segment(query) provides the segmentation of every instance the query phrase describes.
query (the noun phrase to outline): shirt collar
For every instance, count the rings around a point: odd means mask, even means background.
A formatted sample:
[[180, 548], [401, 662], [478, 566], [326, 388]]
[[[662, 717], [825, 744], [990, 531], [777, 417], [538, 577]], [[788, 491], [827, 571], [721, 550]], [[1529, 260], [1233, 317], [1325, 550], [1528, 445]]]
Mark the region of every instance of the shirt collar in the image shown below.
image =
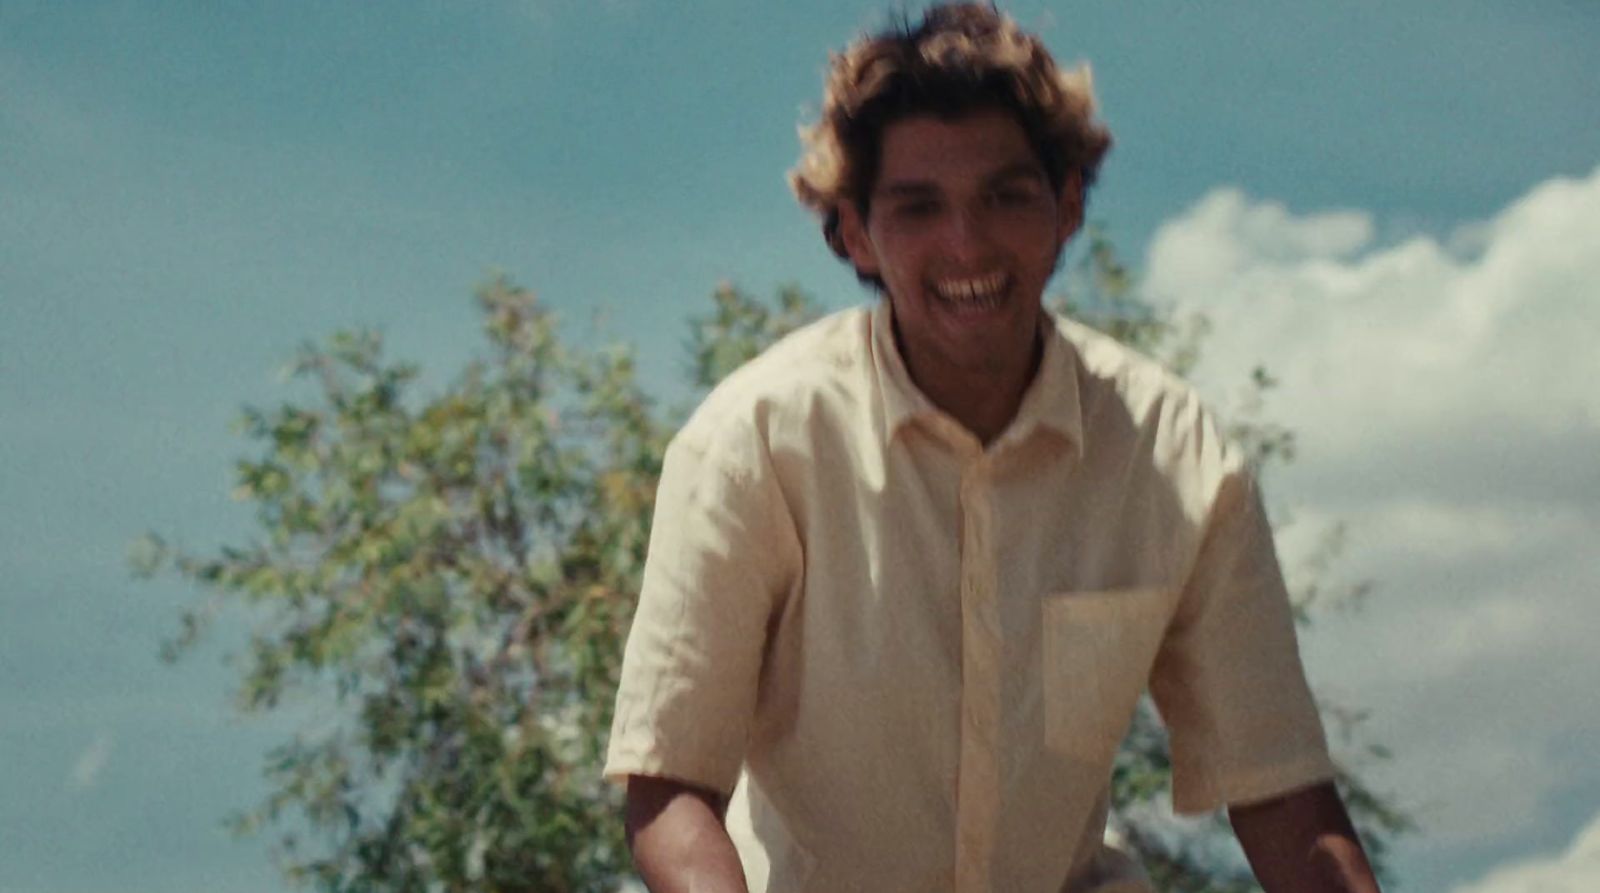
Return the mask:
[[[994, 444], [1019, 443], [1041, 428], [1056, 432], [1068, 441], [1075, 454], [1081, 458], [1083, 447], [1083, 433], [1076, 353], [1051, 314], [1041, 311], [1041, 331], [1045, 340], [1039, 368], [1025, 393], [1015, 418]], [[913, 382], [894, 339], [891, 303], [887, 296], [880, 296], [871, 314], [872, 359], [884, 408], [884, 443], [889, 443], [903, 426], [921, 417], [941, 417], [945, 416]]]

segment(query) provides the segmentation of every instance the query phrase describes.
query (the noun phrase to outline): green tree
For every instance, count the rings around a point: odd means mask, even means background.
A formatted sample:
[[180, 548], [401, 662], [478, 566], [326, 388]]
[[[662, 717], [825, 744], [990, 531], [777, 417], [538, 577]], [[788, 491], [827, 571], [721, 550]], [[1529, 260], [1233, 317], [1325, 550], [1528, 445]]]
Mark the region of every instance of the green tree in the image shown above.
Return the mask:
[[[239, 832], [278, 828], [278, 855], [289, 878], [324, 891], [613, 890], [629, 876], [617, 792], [598, 777], [624, 640], [639, 583], [662, 452], [683, 411], [660, 408], [641, 387], [628, 349], [575, 350], [558, 339], [554, 318], [529, 292], [501, 278], [477, 291], [488, 350], [439, 396], [417, 396], [417, 367], [385, 359], [378, 336], [347, 332], [301, 350], [290, 370], [316, 390], [312, 402], [245, 411], [240, 423], [256, 454], [238, 463], [236, 497], [252, 505], [259, 526], [251, 542], [202, 556], [149, 534], [136, 545], [134, 566], [140, 574], [177, 573], [207, 593], [163, 651], [174, 660], [196, 642], [218, 610], [241, 604], [256, 626], [243, 659], [239, 703], [246, 712], [271, 711], [295, 697], [314, 699], [323, 716], [267, 755], [268, 798], [233, 821]], [[1119, 830], [1167, 890], [1248, 890], [1248, 879], [1215, 852], [1221, 826], [1174, 827], [1153, 807], [1168, 791], [1169, 765], [1159, 721], [1145, 708], [1119, 757], [1114, 780]], [[1086, 260], [1073, 270], [1067, 302], [1080, 317], [1183, 369], [1196, 361], [1205, 326], [1148, 307], [1103, 235], [1092, 232]], [[703, 390], [818, 312], [799, 290], [785, 289], [770, 306], [726, 285], [715, 290], [711, 311], [690, 321], [689, 379]], [[1404, 818], [1348, 773], [1345, 794], [1374, 849], [1404, 826]], [[1263, 464], [1292, 457], [1292, 436], [1247, 414], [1234, 432]], [[1271, 386], [1262, 372], [1251, 387]]]
[[669, 428], [640, 389], [627, 350], [571, 351], [559, 342], [552, 317], [527, 291], [501, 280], [478, 291], [489, 351], [440, 396], [415, 400], [416, 367], [385, 361], [376, 335], [344, 333], [301, 351], [291, 369], [319, 392], [312, 404], [246, 410], [240, 423], [258, 455], [238, 463], [236, 497], [253, 504], [260, 527], [252, 543], [201, 557], [149, 535], [137, 549], [141, 573], [169, 567], [211, 593], [165, 650], [173, 658], [195, 641], [218, 606], [243, 601], [259, 621], [245, 658], [239, 700], [245, 711], [272, 710], [295, 690], [328, 703], [336, 721], [306, 729], [267, 756], [271, 796], [235, 822], [243, 832], [273, 821], [285, 828], [278, 851], [289, 878], [327, 891], [606, 890], [615, 888], [627, 871], [616, 793], [597, 776], [625, 632], [643, 561], [654, 489]]

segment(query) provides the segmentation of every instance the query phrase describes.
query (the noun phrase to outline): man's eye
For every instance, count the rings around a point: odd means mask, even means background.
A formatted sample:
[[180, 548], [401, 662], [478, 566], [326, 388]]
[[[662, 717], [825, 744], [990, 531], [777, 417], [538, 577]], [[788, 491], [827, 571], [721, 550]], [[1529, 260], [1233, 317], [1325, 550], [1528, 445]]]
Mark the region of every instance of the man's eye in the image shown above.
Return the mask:
[[938, 210], [937, 202], [930, 200], [915, 200], [900, 203], [895, 206], [895, 211], [897, 215], [905, 218], [920, 219], [933, 216]]
[[996, 190], [990, 193], [989, 198], [990, 204], [999, 207], [1023, 207], [1031, 204], [1037, 199], [1037, 190], [1017, 187]]

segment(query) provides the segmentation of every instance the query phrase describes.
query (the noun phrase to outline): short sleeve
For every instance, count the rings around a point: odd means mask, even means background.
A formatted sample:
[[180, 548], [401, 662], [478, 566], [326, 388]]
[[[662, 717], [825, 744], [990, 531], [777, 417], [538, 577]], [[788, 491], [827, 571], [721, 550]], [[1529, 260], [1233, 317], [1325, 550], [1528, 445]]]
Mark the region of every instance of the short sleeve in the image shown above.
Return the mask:
[[762, 440], [754, 430], [724, 424], [713, 436], [688, 440], [683, 433], [668, 448], [658, 489], [648, 554], [638, 605], [625, 650], [605, 770], [606, 777], [619, 780], [633, 774], [669, 777], [728, 794], [737, 780], [755, 707], [767, 628], [799, 572], [798, 541]]
[[1234, 471], [1223, 478], [1211, 507], [1198, 552], [1152, 674], [1151, 692], [1169, 730], [1173, 764], [1173, 799], [1175, 811], [1189, 814], [1207, 812], [1226, 805], [1267, 799], [1334, 776], [1318, 711], [1307, 685], [1296, 642], [1293, 616], [1257, 486], [1245, 471]]

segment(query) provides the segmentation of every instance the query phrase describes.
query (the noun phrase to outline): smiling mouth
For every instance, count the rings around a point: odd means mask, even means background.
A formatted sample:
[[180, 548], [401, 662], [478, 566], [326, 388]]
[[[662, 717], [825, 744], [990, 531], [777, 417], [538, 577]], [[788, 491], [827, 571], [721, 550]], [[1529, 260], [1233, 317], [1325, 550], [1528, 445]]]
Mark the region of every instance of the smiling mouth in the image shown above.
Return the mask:
[[1000, 271], [980, 276], [939, 280], [933, 284], [931, 291], [944, 305], [958, 312], [979, 312], [996, 309], [1004, 303], [1008, 291], [1009, 277]]

